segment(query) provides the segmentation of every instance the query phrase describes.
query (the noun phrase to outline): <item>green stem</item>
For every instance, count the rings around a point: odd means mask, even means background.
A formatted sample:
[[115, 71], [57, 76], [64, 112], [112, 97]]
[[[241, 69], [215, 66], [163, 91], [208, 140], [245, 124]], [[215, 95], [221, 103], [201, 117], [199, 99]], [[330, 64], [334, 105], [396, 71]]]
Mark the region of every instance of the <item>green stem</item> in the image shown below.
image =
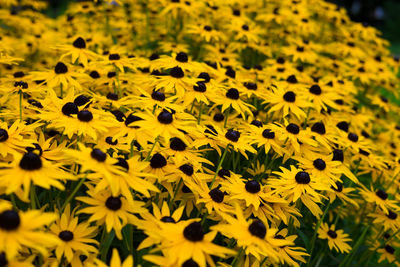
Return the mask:
[[400, 227], [396, 232], [387, 239], [386, 242], [387, 243], [392, 239], [395, 237], [397, 237], [397, 234], [400, 233]]
[[37, 208], [36, 203], [36, 192], [35, 187], [32, 183], [30, 190], [30, 201], [32, 209], [36, 209]]
[[388, 191], [393, 183], [394, 183], [395, 179], [398, 175], [398, 174], [394, 176], [391, 181], [387, 188]]
[[268, 258], [269, 257], [263, 257], [265, 258], [261, 261], [259, 266], [262, 267], [264, 263], [265, 263]]
[[322, 260], [325, 253], [326, 252], [322, 252], [315, 265], [315, 267], [319, 267], [320, 264]]
[[133, 150], [134, 144], [134, 140], [132, 140], [130, 146], [130, 159], [133, 155]]
[[307, 128], [307, 124], [309, 115], [311, 108], [308, 108], [307, 111], [306, 118], [304, 124], [303, 129], [306, 129]]
[[216, 170], [212, 181], [210, 185], [210, 187], [211, 189], [213, 185], [220, 169], [225, 158], [230, 145], [228, 144], [223, 153], [222, 157], [221, 157]]
[[202, 112], [203, 102], [200, 102], [199, 112], [197, 120], [197, 124], [200, 124]]
[[[377, 246], [373, 251], [369, 251], [368, 249], [364, 252], [360, 258], [359, 264], [360, 262], [360, 264], [364, 262], [367, 264], [364, 266], [368, 266], [368, 264], [370, 261], [370, 260], [377, 251], [380, 246]], [[397, 236], [397, 235], [400, 231], [400, 229], [399, 229], [385, 241], [385, 243], [389, 243], [389, 242], [392, 238]], [[384, 230], [384, 228], [383, 226], [380, 232], [375, 239], [378, 241]], [[366, 257], [366, 261], [365, 259]]]
[[117, 94], [120, 99], [122, 97], [122, 93], [120, 87], [119, 72], [119, 70], [116, 65], [114, 65], [116, 74], [117, 87], [115, 87], [114, 92], [115, 93]]
[[337, 223], [340, 217], [340, 213], [342, 206], [339, 206], [336, 217], [334, 223], [334, 225], [337, 225]]
[[175, 188], [173, 197], [171, 201], [170, 202], [169, 207], [171, 210], [171, 206], [174, 206], [172, 205], [174, 202], [175, 198], [178, 193], [178, 191], [183, 181], [182, 177], [176, 185], [176, 188]]
[[242, 249], [241, 247], [238, 253], [233, 260], [231, 264], [231, 266], [235, 267], [236, 265], [237, 267], [238, 262], [237, 262], [239, 258], [240, 258], [244, 251], [243, 247]]
[[17, 211], [18, 208], [16, 203], [16, 199], [14, 194], [11, 194], [10, 197], [12, 203], [15, 210], [16, 209]]
[[189, 113], [193, 114], [193, 112], [194, 106], [196, 101], [194, 100], [193, 100]]
[[359, 246], [360, 246], [363, 241], [365, 236], [369, 229], [371, 225], [369, 224], [363, 231], [359, 238], [358, 239], [352, 250], [349, 252], [341, 263], [338, 267], [341, 267], [346, 266], [349, 264], [351, 264], [352, 259], [357, 251]]
[[208, 211], [206, 210], [202, 218], [201, 223], [203, 226], [204, 224], [204, 223], [208, 214]]
[[75, 187], [71, 194], [68, 197], [64, 203], [61, 209], [61, 213], [63, 211], [68, 204], [74, 197], [82, 185], [85, 181], [86, 180], [86, 176], [84, 177], [83, 177]]
[[228, 117], [230, 113], [231, 107], [230, 107], [225, 111], [225, 115], [224, 128], [226, 128]]
[[[114, 230], [111, 230], [111, 232], [105, 234], [105, 238], [102, 238], [102, 243], [101, 241], [102, 246], [100, 250], [101, 259], [104, 263], [105, 262], [107, 257], [108, 251], [110, 247], [115, 235]], [[105, 229], [104, 227], [104, 231], [106, 231]]]
[[307, 267], [310, 265], [314, 248], [317, 235], [318, 230], [322, 222], [328, 211], [330, 206], [330, 202], [328, 202], [328, 203], [323, 214], [317, 223], [314, 233], [311, 243], [310, 255], [307, 262]]
[[20, 118], [20, 122], [22, 122], [22, 98], [23, 96], [22, 91], [19, 91], [19, 108]]
[[148, 154], [145, 159], [145, 161], [149, 161], [151, 156], [151, 154], [155, 147], [158, 141], [158, 137], [157, 136], [153, 144], [153, 145], [150, 150]]

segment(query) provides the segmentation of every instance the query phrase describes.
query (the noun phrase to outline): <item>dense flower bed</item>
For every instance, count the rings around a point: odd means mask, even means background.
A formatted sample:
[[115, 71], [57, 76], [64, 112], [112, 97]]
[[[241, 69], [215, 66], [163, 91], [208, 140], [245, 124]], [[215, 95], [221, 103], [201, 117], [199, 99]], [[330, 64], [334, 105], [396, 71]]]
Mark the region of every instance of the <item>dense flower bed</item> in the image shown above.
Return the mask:
[[388, 44], [374, 27], [350, 21], [344, 9], [320, 0], [147, 0], [127, 0], [72, 3], [61, 17], [54, 19], [44, 16], [45, 2], [29, 0], [0, 0], [0, 266], [185, 266], [365, 266], [372, 264], [399, 266], [400, 195], [399, 106], [394, 103], [398, 94], [398, 60], [390, 55]]

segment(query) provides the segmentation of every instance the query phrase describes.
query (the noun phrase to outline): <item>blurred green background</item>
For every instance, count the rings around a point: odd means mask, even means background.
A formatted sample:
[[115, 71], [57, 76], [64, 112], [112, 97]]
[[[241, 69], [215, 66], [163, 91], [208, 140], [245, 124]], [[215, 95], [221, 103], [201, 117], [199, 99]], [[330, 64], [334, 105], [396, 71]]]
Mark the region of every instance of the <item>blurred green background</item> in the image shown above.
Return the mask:
[[384, 38], [389, 40], [392, 45], [391, 50], [396, 54], [400, 54], [400, 0], [334, 0], [330, 1], [346, 8], [352, 19], [356, 21], [365, 22], [376, 27], [382, 31]]
[[[327, 0], [346, 8], [354, 21], [365, 22], [376, 27], [382, 31], [384, 37], [390, 41], [392, 45], [391, 50], [396, 54], [400, 54], [400, 0]], [[54, 17], [64, 12], [69, 2], [80, 0], [46, 0], [50, 3], [47, 12], [48, 15]]]

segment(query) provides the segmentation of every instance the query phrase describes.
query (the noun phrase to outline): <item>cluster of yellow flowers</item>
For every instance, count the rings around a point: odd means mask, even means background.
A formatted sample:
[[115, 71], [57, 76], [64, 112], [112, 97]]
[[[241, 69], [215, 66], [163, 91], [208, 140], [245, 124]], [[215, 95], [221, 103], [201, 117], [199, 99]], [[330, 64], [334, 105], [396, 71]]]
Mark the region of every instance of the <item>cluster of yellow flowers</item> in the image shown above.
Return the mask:
[[244, 266], [366, 266], [371, 262], [400, 266], [400, 216], [400, 144], [400, 108], [397, 103], [399, 59], [390, 55], [389, 45], [375, 28], [351, 21], [343, 8], [321, 0], [148, 0], [88, 1], [71, 3], [64, 14], [54, 19], [44, 16], [45, 2], [29, 0], [0, 0], [0, 267], [7, 266], [163, 266], [167, 267]]

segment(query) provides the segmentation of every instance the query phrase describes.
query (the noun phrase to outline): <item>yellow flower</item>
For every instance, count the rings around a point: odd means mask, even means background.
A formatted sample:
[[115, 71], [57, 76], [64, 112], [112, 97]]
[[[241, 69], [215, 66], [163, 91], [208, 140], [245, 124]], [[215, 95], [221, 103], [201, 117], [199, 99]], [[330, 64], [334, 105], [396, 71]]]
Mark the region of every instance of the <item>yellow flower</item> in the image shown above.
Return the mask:
[[297, 168], [291, 165], [290, 170], [280, 166], [281, 172], [272, 172], [280, 177], [280, 179], [269, 179], [269, 183], [268, 183], [271, 187], [276, 189], [276, 193], [281, 194], [288, 198], [289, 202], [296, 202], [299, 198], [307, 208], [317, 217], [322, 213], [319, 207], [314, 203], [320, 203], [323, 196], [316, 191], [319, 190], [330, 190], [328, 185], [316, 179], [307, 172]]
[[89, 190], [87, 192], [88, 196], [80, 197], [76, 197], [76, 199], [90, 205], [76, 212], [79, 214], [83, 213], [92, 214], [88, 221], [91, 222], [95, 222], [99, 225], [105, 224], [106, 229], [109, 234], [113, 229], [118, 239], [122, 240], [122, 235], [121, 230], [129, 221], [132, 216], [132, 213], [141, 213], [147, 211], [143, 207], [142, 209], [143, 203], [139, 201], [134, 201], [134, 203], [130, 203], [123, 197], [117, 196], [113, 197], [110, 192], [103, 190], [104, 191], [95, 192], [92, 186], [88, 185]]
[[51, 225], [50, 230], [56, 236], [61, 240], [60, 244], [56, 248], [55, 254], [56, 252], [57, 259], [61, 260], [64, 255], [68, 262], [72, 262], [75, 253], [79, 252], [89, 257], [89, 253], [97, 253], [97, 248], [93, 246], [100, 244], [94, 238], [97, 233], [96, 231], [96, 227], [92, 227], [86, 222], [78, 223], [78, 217], [75, 217], [74, 210], [71, 214], [70, 205], [67, 205], [64, 211], [61, 215], [61, 217], [57, 219], [55, 223]]
[[0, 187], [6, 187], [6, 194], [16, 193], [22, 200], [27, 200], [32, 184], [48, 189], [53, 186], [61, 190], [65, 189], [63, 183], [61, 182], [67, 179], [71, 180], [76, 179], [73, 175], [63, 170], [61, 163], [50, 161], [41, 157], [41, 152], [37, 153], [29, 151], [22, 154], [16, 155], [14, 160], [9, 163], [0, 163], [3, 168], [0, 171], [0, 175], [2, 178], [0, 181]]
[[62, 62], [58, 62], [53, 70], [49, 70], [40, 72], [31, 72], [30, 75], [33, 78], [37, 80], [41, 80], [51, 89], [58, 86], [61, 86], [66, 89], [70, 87], [70, 85], [75, 88], [80, 89], [81, 87], [80, 83], [75, 79], [84, 75], [70, 70], [71, 67], [68, 66]]
[[32, 135], [34, 130], [39, 124], [27, 125], [22, 122], [16, 121], [9, 126], [6, 122], [0, 122], [0, 155], [5, 158], [9, 155], [16, 155], [24, 151], [24, 148], [31, 145], [35, 141], [31, 139], [30, 140], [29, 135]]
[[350, 246], [346, 243], [352, 240], [348, 237], [349, 235], [343, 232], [345, 231], [341, 230], [335, 230], [335, 225], [328, 226], [328, 224], [326, 223], [322, 223], [319, 228], [318, 231], [318, 237], [321, 239], [327, 239], [330, 250], [334, 249], [339, 252], [342, 253], [347, 253], [351, 250], [351, 246]]
[[86, 48], [86, 41], [81, 37], [77, 37], [71, 45], [63, 45], [56, 47], [56, 49], [65, 52], [60, 58], [60, 61], [69, 56], [71, 56], [71, 62], [72, 64], [77, 63], [82, 63], [85, 67], [88, 66], [88, 59], [91, 60], [98, 59], [99, 57], [97, 54], [91, 51]]
[[0, 212], [0, 251], [6, 251], [8, 257], [12, 259], [25, 247], [36, 250], [43, 255], [48, 255], [48, 249], [60, 243], [60, 240], [52, 234], [45, 232], [43, 228], [53, 222], [57, 216], [51, 213], [44, 213], [38, 210], [30, 210], [25, 212], [12, 210], [3, 205], [2, 204]]
[[90, 267], [129, 267], [134, 266], [134, 261], [132, 255], [130, 255], [122, 262], [117, 249], [115, 247], [112, 251], [112, 254], [109, 266], [98, 259], [94, 259], [93, 262], [89, 262], [87, 263], [85, 262], [86, 265]]
[[186, 221], [182, 221], [175, 224], [170, 223], [162, 225], [161, 234], [163, 239], [161, 246], [162, 252], [166, 257], [170, 263], [177, 263], [179, 266], [189, 259], [192, 259], [197, 262], [200, 267], [205, 267], [207, 262], [212, 265], [214, 264], [212, 258], [209, 256], [213, 255], [224, 258], [228, 255], [235, 253], [232, 250], [212, 243], [212, 241], [215, 237], [217, 233], [215, 230], [205, 234], [201, 224], [194, 219]]
[[276, 251], [276, 247], [294, 244], [292, 242], [287, 240], [273, 238], [278, 231], [276, 228], [268, 228], [268, 225], [259, 220], [255, 220], [247, 221], [240, 210], [239, 204], [235, 206], [235, 212], [236, 218], [229, 215], [223, 215], [224, 222], [211, 227], [211, 229], [219, 231], [224, 235], [230, 238], [235, 238], [237, 241], [237, 246], [243, 249], [246, 255], [251, 255], [255, 257], [259, 260], [266, 256], [275, 262], [279, 262], [281, 255]]
[[376, 192], [371, 184], [370, 189], [366, 188], [364, 185], [360, 184], [361, 187], [360, 192], [361, 196], [363, 197], [365, 201], [371, 203], [375, 203], [385, 214], [389, 214], [389, 209], [393, 209], [398, 210], [399, 208], [397, 204], [397, 201], [389, 199], [388, 200], [388, 195], [385, 190], [381, 189], [377, 189]]

